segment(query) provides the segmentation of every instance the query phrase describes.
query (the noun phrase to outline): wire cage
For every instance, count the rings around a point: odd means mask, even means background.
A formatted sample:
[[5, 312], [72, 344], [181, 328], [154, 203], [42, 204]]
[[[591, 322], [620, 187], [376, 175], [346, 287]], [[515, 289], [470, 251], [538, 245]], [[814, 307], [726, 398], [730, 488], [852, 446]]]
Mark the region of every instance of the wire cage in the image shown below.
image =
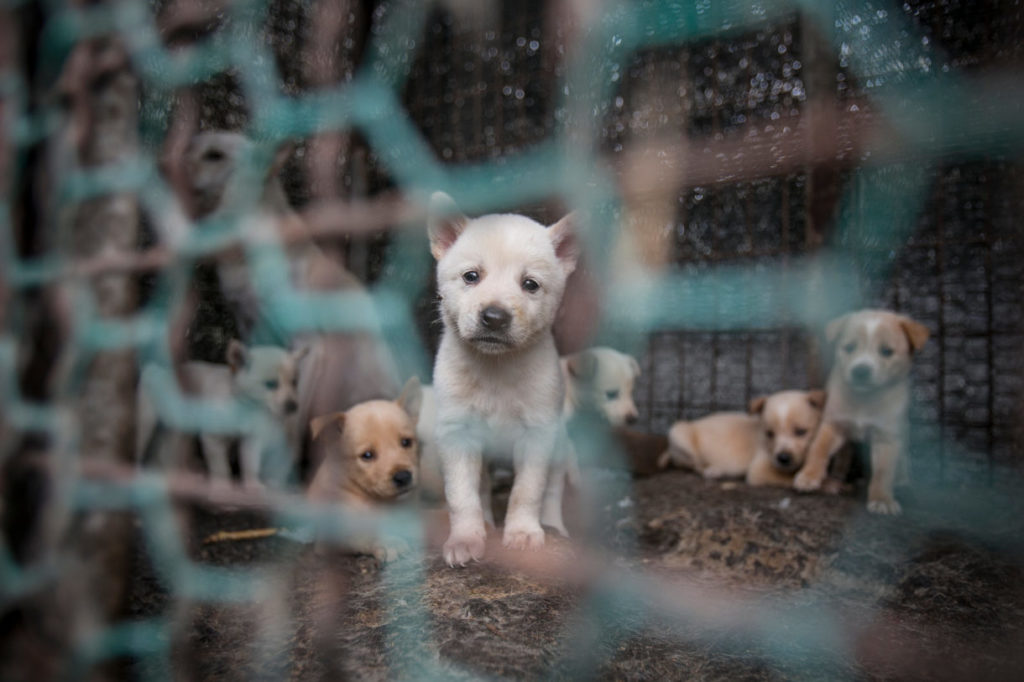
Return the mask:
[[[480, 677], [751, 678], [1017, 679], [1024, 666], [1020, 479], [1024, 442], [1024, 237], [1021, 232], [1024, 8], [1012, 2], [609, 1], [221, 0], [74, 3], [12, 1], [0, 5], [0, 490], [0, 676], [6, 679], [347, 678], [475, 679]], [[569, 492], [581, 531], [541, 553], [516, 553], [488, 543], [488, 561], [461, 571], [445, 566], [439, 551], [448, 525], [442, 508], [363, 515], [303, 498], [303, 470], [283, 445], [291, 434], [241, 399], [214, 404], [189, 396], [181, 368], [187, 360], [223, 365], [232, 340], [247, 334], [217, 268], [244, 261], [254, 298], [274, 316], [282, 346], [311, 333], [364, 338], [428, 384], [441, 330], [433, 266], [423, 224], [428, 196], [438, 188], [452, 193], [468, 213], [517, 212], [549, 225], [573, 208], [586, 215], [584, 264], [571, 282], [555, 332], [563, 354], [597, 343], [616, 346], [639, 359], [634, 435], [663, 436], [674, 422], [745, 407], [761, 394], [823, 386], [833, 360], [824, 323], [855, 307], [901, 311], [929, 328], [930, 339], [913, 360], [909, 459], [914, 483], [904, 519], [880, 519], [863, 511], [863, 485], [833, 497], [707, 481], [687, 472], [629, 472], [630, 452], [604, 424], [577, 442], [585, 482]], [[185, 160], [198, 133], [242, 132], [247, 142], [232, 212], [202, 211]], [[280, 479], [256, 490], [213, 484], [196, 461], [196, 433], [265, 437]], [[158, 470], [135, 462], [139, 394], [151, 390], [184, 466]], [[293, 250], [310, 245], [355, 278], [312, 292], [288, 280]], [[399, 562], [313, 551], [312, 536], [343, 545], [368, 533], [395, 534], [409, 549]], [[287, 215], [270, 238], [259, 220], [268, 181], [280, 181]], [[169, 370], [152, 387], [141, 376], [147, 363]], [[229, 453], [239, 474], [242, 443]]]

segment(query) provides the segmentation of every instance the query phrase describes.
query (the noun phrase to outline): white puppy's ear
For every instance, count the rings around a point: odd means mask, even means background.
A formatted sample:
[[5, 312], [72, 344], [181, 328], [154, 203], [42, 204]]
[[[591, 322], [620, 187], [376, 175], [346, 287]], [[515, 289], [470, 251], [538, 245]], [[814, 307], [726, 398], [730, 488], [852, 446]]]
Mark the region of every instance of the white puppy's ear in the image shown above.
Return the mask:
[[307, 343], [301, 345], [296, 349], [292, 353], [292, 357], [293, 361], [297, 363], [303, 359], [308, 354], [311, 349], [311, 345]]
[[834, 343], [841, 333], [846, 322], [852, 313], [849, 313], [831, 321], [826, 325], [825, 332], [826, 340], [830, 343]]
[[436, 192], [431, 195], [428, 210], [427, 225], [431, 252], [436, 260], [440, 260], [458, 238], [468, 222], [468, 218], [462, 213], [452, 198], [444, 192]]
[[626, 355], [631, 370], [634, 378], [640, 377], [641, 369], [637, 359], [631, 355]]
[[411, 418], [415, 423], [418, 419], [422, 403], [422, 388], [418, 376], [413, 375], [405, 384], [396, 402]]
[[810, 405], [819, 411], [823, 409], [826, 403], [827, 395], [824, 390], [812, 390], [808, 392], [807, 399]]
[[226, 360], [232, 372], [236, 373], [245, 368], [248, 363], [249, 354], [246, 346], [236, 339], [232, 339], [229, 343], [226, 354]]
[[754, 415], [763, 413], [764, 408], [767, 400], [767, 396], [760, 396], [751, 400], [748, 406], [748, 413]]
[[593, 379], [597, 371], [597, 359], [594, 354], [585, 350], [569, 356], [566, 360], [567, 367], [571, 376], [580, 381], [588, 381]]
[[575, 269], [582, 250], [578, 235], [578, 226], [579, 216], [578, 212], [573, 211], [548, 228], [548, 236], [554, 248], [557, 257], [562, 265], [566, 275], [570, 275]]
[[913, 351], [918, 351], [925, 345], [930, 335], [929, 329], [923, 325], [905, 316], [899, 316], [899, 323], [903, 331], [907, 337]]
[[313, 418], [310, 423], [310, 430], [311, 436], [314, 440], [319, 437], [326, 427], [332, 424], [336, 425], [336, 427], [339, 433], [343, 431], [346, 417], [343, 411], [324, 415]]

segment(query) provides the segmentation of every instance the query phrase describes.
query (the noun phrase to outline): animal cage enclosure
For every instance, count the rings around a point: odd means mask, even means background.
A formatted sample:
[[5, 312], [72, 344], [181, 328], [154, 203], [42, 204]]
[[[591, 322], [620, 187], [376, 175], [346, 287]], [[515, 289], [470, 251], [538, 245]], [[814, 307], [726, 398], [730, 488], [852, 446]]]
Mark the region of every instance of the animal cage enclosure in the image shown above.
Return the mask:
[[[464, 578], [442, 577], [427, 523], [409, 525], [415, 561], [376, 571], [356, 562], [333, 574], [290, 546], [286, 534], [324, 525], [341, 537], [361, 528], [310, 509], [289, 486], [263, 494], [211, 490], [201, 477], [133, 469], [130, 452], [137, 375], [142, 362], [220, 361], [240, 330], [215, 274], [216, 263], [239, 250], [251, 264], [259, 295], [289, 334], [365, 331], [393, 355], [402, 374], [428, 378], [440, 331], [433, 268], [422, 223], [430, 191], [448, 190], [470, 214], [511, 211], [551, 224], [568, 209], [582, 209], [587, 263], [557, 329], [563, 353], [599, 343], [615, 344], [640, 359], [637, 431], [663, 435], [674, 421], [747, 406], [751, 399], [780, 389], [822, 387], [832, 360], [823, 324], [853, 307], [880, 307], [902, 312], [927, 325], [932, 337], [913, 362], [911, 465], [923, 522], [878, 526], [836, 501], [842, 519], [824, 522], [821, 565], [862, 577], [830, 543], [848, 541], [859, 562], [882, 546], [903, 562], [902, 547], [947, 532], [932, 516], [952, 490], [969, 510], [948, 531], [986, 545], [972, 598], [983, 601], [1020, 575], [1014, 522], [983, 516], [976, 505], [1019, 494], [1024, 441], [1024, 181], [1022, 177], [1024, 8], [1013, 2], [662, 2], [329, 0], [168, 0], [86, 3], [10, 1], [0, 5], [0, 174], [3, 185], [0, 292], [0, 521], [0, 670], [54, 676], [152, 677], [370, 675], [417, 677], [651, 675], [645, 655], [678, 662], [679, 653], [660, 640], [649, 649], [629, 642], [646, 618], [709, 628], [693, 637], [719, 658], [711, 676], [740, 675], [731, 663], [756, 648], [758, 675], [886, 676], [848, 642], [841, 607], [808, 616], [840, 582], [786, 581], [810, 591], [757, 600], [647, 571], [653, 551], [703, 538], [699, 511], [688, 517], [687, 500], [643, 501], [668, 483], [629, 483], [612, 473], [594, 504], [606, 527], [575, 539], [581, 561], [507, 559], [512, 576], [488, 566]], [[196, 132], [243, 132], [255, 144], [243, 167], [250, 190], [274, 176], [321, 248], [367, 287], [370, 315], [346, 291], [299, 291], [284, 276], [289, 235], [267, 246], [235, 220], [198, 211], [183, 159]], [[256, 423], [245, 405], [211, 410], [170, 390], [166, 416], [187, 433]], [[754, 492], [756, 541], [767, 545], [789, 504], [812, 518], [831, 503], [820, 496], [770, 497]], [[282, 537], [228, 551], [202, 543], [227, 522], [288, 528]], [[715, 506], [723, 500], [691, 480], [679, 489], [708, 505], [718, 526], [741, 524]], [[624, 651], [640, 660], [637, 669], [605, 668], [579, 654], [592, 648], [610, 661]], [[870, 642], [865, 646], [894, 671], [918, 649], [894, 651]], [[515, 627], [536, 631], [530, 667], [514, 662], [523, 636]], [[310, 594], [350, 600], [334, 615], [304, 602]], [[460, 619], [479, 623], [506, 647], [484, 645]], [[1000, 625], [1017, 637], [1024, 621], [991, 606]], [[237, 622], [247, 625], [245, 647], [222, 644]], [[771, 632], [773, 619], [804, 638], [799, 647]], [[334, 668], [336, 647], [368, 663]], [[1013, 654], [993, 670], [1012, 678], [1021, 664]], [[503, 608], [519, 619], [506, 638]], [[913, 594], [915, 574], [892, 590]], [[559, 580], [532, 582], [512, 570]], [[947, 640], [920, 638], [921, 650]], [[625, 518], [637, 506], [644, 523]], [[260, 203], [251, 190], [240, 206]]]

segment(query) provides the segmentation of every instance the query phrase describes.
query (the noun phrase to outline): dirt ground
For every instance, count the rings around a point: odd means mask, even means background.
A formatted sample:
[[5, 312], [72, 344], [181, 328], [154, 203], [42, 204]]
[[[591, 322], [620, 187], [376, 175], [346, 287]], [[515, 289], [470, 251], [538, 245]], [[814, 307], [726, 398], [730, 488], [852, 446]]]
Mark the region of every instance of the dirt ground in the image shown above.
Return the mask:
[[890, 519], [865, 513], [862, 488], [843, 496], [808, 495], [708, 481], [688, 472], [672, 471], [634, 480], [608, 471], [596, 481], [606, 494], [590, 523], [591, 539], [551, 540], [547, 552], [528, 556], [503, 553], [495, 537], [485, 562], [457, 570], [445, 566], [434, 546], [423, 561], [403, 560], [385, 570], [371, 557], [336, 554], [321, 558], [304, 545], [278, 537], [202, 545], [198, 540], [215, 531], [265, 525], [257, 514], [192, 511], [195, 560], [240, 573], [257, 565], [269, 579], [258, 603], [235, 606], [172, 603], [141, 554], [135, 584], [135, 616], [167, 615], [175, 623], [173, 667], [178, 679], [357, 679], [506, 677], [511, 678], [703, 679], [1021, 679], [1024, 674], [1024, 582], [1022, 578], [1023, 505], [995, 496], [974, 504], [952, 490], [929, 497], [903, 490], [905, 516]]

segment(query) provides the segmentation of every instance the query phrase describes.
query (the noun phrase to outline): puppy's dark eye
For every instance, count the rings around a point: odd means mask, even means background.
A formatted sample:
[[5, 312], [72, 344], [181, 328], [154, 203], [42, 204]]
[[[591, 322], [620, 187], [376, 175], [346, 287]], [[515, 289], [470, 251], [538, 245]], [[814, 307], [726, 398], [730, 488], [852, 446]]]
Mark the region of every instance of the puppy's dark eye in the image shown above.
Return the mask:
[[773, 439], [775, 435], [774, 431], [772, 430], [767, 430], [766, 429], [765, 434], [769, 439]]
[[470, 270], [462, 274], [462, 278], [465, 283], [470, 284], [474, 284], [478, 282], [480, 278], [479, 272]]
[[618, 398], [620, 394], [620, 390], [610, 390], [605, 393], [607, 400], [614, 400]]
[[533, 293], [540, 289], [540, 284], [533, 279], [527, 278], [522, 281], [522, 288], [529, 293]]
[[401, 438], [400, 443], [401, 447], [406, 448], [408, 448], [412, 446], [413, 442], [413, 440], [409, 438]]
[[264, 382], [265, 387], [269, 390], [276, 390], [279, 384], [277, 380], [269, 380]]
[[360, 458], [365, 461], [370, 461], [375, 458], [375, 454], [372, 450], [368, 450], [360, 453]]
[[807, 429], [798, 427], [794, 429], [794, 433], [797, 437], [801, 437], [805, 436], [808, 432]]
[[851, 342], [851, 343], [846, 344], [843, 348], [843, 350], [847, 353], [853, 353], [856, 349], [856, 343]]
[[891, 347], [887, 346], [881, 346], [879, 349], [879, 354], [883, 357], [889, 357], [893, 355], [894, 351]]
[[210, 149], [203, 154], [203, 159], [209, 161], [218, 161], [223, 160], [226, 156], [223, 151], [216, 149]]

